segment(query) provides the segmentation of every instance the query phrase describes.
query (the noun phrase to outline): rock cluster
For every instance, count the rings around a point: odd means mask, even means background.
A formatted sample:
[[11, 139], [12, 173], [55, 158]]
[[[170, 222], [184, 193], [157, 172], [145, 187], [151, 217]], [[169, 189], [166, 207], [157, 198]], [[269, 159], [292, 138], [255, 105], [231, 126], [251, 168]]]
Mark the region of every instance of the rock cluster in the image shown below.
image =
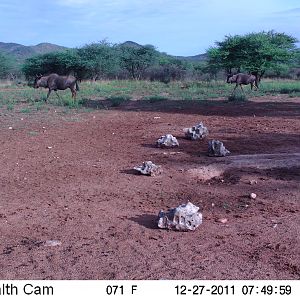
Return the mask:
[[198, 212], [199, 208], [190, 202], [186, 203], [188, 204], [183, 204], [175, 208], [171, 209], [166, 212], [160, 211], [158, 217], [159, 218], [158, 223], [159, 228], [171, 229], [181, 231], [194, 231], [202, 222], [202, 214]]

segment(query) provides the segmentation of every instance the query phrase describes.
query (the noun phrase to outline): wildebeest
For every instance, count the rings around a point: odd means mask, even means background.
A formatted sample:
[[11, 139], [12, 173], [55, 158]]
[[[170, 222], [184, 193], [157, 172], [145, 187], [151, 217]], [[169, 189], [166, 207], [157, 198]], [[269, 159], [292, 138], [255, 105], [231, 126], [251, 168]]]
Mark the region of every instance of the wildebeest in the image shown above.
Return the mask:
[[43, 75], [36, 76], [34, 84], [34, 88], [44, 87], [49, 89], [46, 100], [44, 101], [47, 101], [48, 97], [49, 97], [52, 90], [56, 91], [59, 90], [64, 90], [68, 88], [70, 88], [70, 89], [72, 93], [72, 98], [76, 99], [76, 91], [79, 91], [79, 87], [77, 81], [77, 80], [74, 76], [68, 75], [70, 76], [61, 76], [57, 74], [54, 73], [47, 76], [41, 76]]
[[258, 88], [258, 80], [257, 76], [250, 74], [239, 73], [234, 75], [230, 74], [227, 75], [227, 83], [236, 83], [236, 85], [233, 91], [235, 91], [238, 86], [239, 85], [243, 92], [243, 90], [242, 85], [246, 85], [250, 84], [251, 86], [251, 90], [252, 90], [254, 86], [257, 90]]

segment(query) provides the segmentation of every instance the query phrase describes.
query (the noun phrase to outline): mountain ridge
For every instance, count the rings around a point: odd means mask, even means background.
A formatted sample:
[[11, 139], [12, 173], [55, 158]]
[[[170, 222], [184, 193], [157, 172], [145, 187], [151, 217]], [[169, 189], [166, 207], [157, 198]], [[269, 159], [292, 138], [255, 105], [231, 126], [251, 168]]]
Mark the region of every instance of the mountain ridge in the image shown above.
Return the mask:
[[[1, 51], [9, 55], [13, 56], [19, 61], [23, 61], [28, 58], [40, 54], [45, 54], [51, 52], [58, 51], [62, 51], [70, 48], [46, 42], [40, 43], [36, 45], [25, 46], [21, 44], [10, 42], [6, 43], [4, 42], [0, 42], [0, 51]], [[167, 54], [170, 56], [188, 61], [195, 62], [199, 62], [207, 60], [207, 53], [202, 54], [191, 56], [178, 56]], [[131, 41], [124, 41], [121, 45], [138, 48], [143, 46], [135, 42]]]
[[32, 56], [40, 54], [43, 54], [55, 51], [61, 51], [67, 49], [67, 47], [61, 46], [55, 44], [47, 43], [40, 43], [36, 45], [28, 46], [27, 46], [20, 44], [11, 42], [7, 43], [3, 42], [0, 42], [0, 51], [1, 51], [9, 55], [14, 56], [17, 60], [21, 61]]

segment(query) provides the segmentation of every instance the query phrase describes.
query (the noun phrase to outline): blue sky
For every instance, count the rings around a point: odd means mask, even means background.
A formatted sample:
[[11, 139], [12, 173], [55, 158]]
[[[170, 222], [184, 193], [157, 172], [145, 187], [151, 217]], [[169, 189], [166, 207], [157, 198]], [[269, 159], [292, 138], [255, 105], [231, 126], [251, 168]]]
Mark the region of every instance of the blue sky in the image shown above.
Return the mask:
[[70, 47], [79, 47], [92, 42], [97, 42], [105, 39], [112, 43], [119, 43], [129, 40], [142, 44], [152, 44], [160, 51], [170, 54], [187, 56], [203, 53], [217, 41], [221, 41], [226, 35], [245, 34], [251, 32], [274, 30], [278, 32], [284, 32], [293, 36], [300, 40], [300, 0], [252, 0], [248, 1], [232, 0], [143, 0], [49, 0], [0, 0], [0, 42], [13, 42], [28, 45], [33, 45], [43, 42], [48, 42]]

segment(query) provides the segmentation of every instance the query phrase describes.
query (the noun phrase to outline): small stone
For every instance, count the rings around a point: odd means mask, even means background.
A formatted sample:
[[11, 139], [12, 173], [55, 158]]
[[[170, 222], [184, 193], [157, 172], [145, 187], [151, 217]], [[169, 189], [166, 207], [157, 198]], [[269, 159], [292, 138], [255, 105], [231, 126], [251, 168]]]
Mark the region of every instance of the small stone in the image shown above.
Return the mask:
[[255, 180], [250, 180], [249, 183], [251, 185], [257, 184], [257, 181]]
[[47, 240], [44, 245], [48, 247], [52, 247], [59, 246], [63, 243], [58, 240]]
[[250, 196], [251, 199], [256, 199], [257, 195], [255, 193], [251, 193]]
[[47, 149], [52, 149], [52, 146], [47, 146]]
[[220, 218], [216, 220], [218, 222], [224, 224], [228, 222], [228, 219], [226, 218]]
[[14, 128], [10, 126], [8, 129], [11, 130]]

